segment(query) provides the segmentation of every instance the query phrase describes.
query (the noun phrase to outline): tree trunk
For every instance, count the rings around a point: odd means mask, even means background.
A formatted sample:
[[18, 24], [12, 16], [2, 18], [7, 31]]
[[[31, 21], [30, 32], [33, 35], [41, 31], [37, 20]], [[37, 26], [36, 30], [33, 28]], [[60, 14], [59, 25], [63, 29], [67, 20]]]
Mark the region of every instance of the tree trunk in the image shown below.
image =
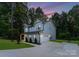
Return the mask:
[[18, 35], [16, 36], [18, 36], [17, 40], [17, 44], [20, 44], [20, 33], [18, 33]]
[[20, 36], [22, 32], [21, 30], [23, 29], [19, 28], [17, 34], [17, 44], [20, 44], [21, 39], [20, 41]]
[[14, 3], [12, 3], [11, 10], [11, 41], [13, 41], [13, 11]]

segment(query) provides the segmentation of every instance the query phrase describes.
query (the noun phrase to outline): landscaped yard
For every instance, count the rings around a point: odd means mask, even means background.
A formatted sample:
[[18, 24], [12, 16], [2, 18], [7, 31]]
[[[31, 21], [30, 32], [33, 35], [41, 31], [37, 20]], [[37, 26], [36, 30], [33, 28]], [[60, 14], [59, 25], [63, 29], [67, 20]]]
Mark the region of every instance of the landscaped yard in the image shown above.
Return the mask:
[[71, 41], [65, 40], [50, 40], [50, 42], [56, 42], [61, 43], [65, 42], [77, 44], [79, 45], [79, 40], [69, 40]]
[[12, 42], [11, 41], [11, 40], [0, 39], [0, 50], [13, 49], [26, 48], [33, 47], [33, 46], [29, 44], [25, 44], [23, 43], [17, 44], [16, 41]]
[[63, 40], [50, 40], [50, 42], [56, 42], [61, 43], [65, 41]]

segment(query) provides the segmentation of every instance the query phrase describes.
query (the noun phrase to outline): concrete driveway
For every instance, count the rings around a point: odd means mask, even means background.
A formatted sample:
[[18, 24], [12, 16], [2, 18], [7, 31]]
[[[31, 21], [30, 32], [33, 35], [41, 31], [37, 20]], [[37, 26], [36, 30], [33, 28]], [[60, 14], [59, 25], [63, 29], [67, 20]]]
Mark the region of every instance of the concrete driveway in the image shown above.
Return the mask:
[[65, 57], [67, 57], [65, 56], [70, 57], [75, 56], [79, 56], [79, 46], [75, 45], [77, 44], [63, 43], [58, 43], [52, 42], [49, 42], [45, 43], [41, 45], [37, 45], [36, 47], [28, 48], [21, 49], [9, 50], [0, 50], [0, 57], [62, 57], [60, 56]]

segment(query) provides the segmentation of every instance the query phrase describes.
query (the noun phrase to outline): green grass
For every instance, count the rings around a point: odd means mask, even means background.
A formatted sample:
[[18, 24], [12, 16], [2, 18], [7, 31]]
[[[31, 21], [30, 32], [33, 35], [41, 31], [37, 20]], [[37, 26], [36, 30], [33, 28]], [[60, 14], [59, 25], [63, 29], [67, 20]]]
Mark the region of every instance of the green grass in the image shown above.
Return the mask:
[[65, 42], [70, 43], [78, 44], [79, 46], [79, 40], [69, 40], [71, 41], [65, 40], [50, 40], [50, 42], [54, 42], [61, 43]]
[[70, 41], [70, 43], [72, 43], [79, 44], [79, 40], [75, 41]]
[[13, 49], [26, 48], [33, 47], [33, 46], [29, 44], [25, 44], [23, 43], [17, 44], [16, 41], [12, 42], [10, 40], [0, 39], [0, 50]]
[[50, 42], [56, 42], [61, 43], [65, 41], [63, 40], [50, 40]]

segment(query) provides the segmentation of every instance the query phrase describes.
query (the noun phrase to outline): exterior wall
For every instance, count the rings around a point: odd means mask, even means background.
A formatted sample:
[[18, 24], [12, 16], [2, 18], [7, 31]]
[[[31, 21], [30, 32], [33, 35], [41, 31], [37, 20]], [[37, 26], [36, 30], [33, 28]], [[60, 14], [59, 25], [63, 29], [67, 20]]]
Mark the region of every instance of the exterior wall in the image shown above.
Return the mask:
[[35, 42], [34, 37], [34, 35], [32, 35], [31, 38], [32, 38], [32, 42]]
[[38, 27], [40, 26], [40, 30], [43, 30], [43, 26], [42, 22], [38, 22], [34, 27], [30, 28], [30, 32], [34, 31], [38, 31]]
[[50, 41], [51, 40], [55, 40], [56, 38], [56, 29], [54, 25], [54, 23], [53, 25], [51, 21], [49, 22], [47, 22], [44, 26], [44, 31], [43, 32], [48, 34], [51, 35]]
[[[56, 38], [56, 29], [54, 25], [54, 23], [53, 25], [51, 21], [48, 22], [47, 21], [44, 25], [44, 30], [41, 34], [40, 32], [40, 40], [41, 43], [45, 41], [45, 42], [49, 40], [55, 40]], [[34, 27], [30, 28], [30, 32], [37, 31], [38, 31], [38, 28], [40, 24], [41, 30], [43, 30], [43, 26], [42, 22], [38, 21], [36, 22], [38, 22]], [[32, 35], [32, 39], [33, 41], [36, 36], [37, 39], [38, 37], [39, 39], [39, 35], [32, 34], [34, 35]], [[27, 28], [25, 28], [25, 32], [28, 32]], [[47, 33], [48, 36], [46, 36]], [[39, 41], [39, 40], [38, 38], [38, 43]], [[44, 38], [45, 38], [45, 39], [44, 40]], [[34, 37], [34, 36], [35, 36], [35, 37]]]

